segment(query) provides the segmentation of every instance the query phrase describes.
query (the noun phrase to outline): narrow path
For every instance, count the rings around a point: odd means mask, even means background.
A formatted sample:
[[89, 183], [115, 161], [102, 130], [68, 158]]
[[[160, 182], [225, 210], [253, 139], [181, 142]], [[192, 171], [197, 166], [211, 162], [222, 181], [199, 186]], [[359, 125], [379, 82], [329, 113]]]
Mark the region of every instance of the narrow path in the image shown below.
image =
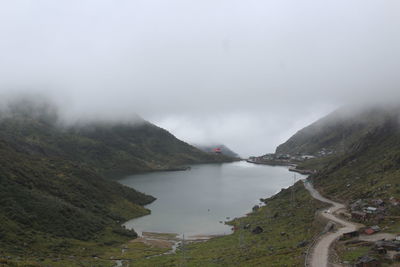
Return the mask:
[[345, 208], [345, 205], [338, 203], [321, 196], [319, 192], [313, 187], [311, 183], [306, 180], [305, 179], [304, 184], [305, 188], [309, 191], [312, 197], [323, 202], [328, 203], [332, 205], [331, 207], [322, 211], [321, 215], [327, 219], [336, 223], [344, 227], [333, 233], [329, 233], [322, 236], [317, 242], [311, 252], [311, 256], [308, 263], [308, 266], [315, 267], [329, 267], [329, 253], [330, 247], [334, 241], [338, 238], [344, 233], [354, 231], [358, 229], [358, 224], [344, 220], [336, 216], [335, 212], [341, 209]]

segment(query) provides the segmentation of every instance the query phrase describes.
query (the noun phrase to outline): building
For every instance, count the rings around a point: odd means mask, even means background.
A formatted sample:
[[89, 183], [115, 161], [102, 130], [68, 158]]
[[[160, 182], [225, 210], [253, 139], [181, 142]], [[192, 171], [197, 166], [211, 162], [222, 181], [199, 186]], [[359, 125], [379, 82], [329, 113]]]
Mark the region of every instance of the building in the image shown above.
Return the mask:
[[221, 154], [222, 153], [221, 148], [218, 147], [213, 150], [216, 154]]
[[364, 204], [363, 200], [359, 199], [358, 200], [351, 204], [350, 205], [351, 210], [353, 211], [357, 210], [361, 210], [363, 208]]
[[292, 157], [290, 155], [286, 154], [279, 154], [278, 156], [277, 154], [277, 159], [284, 160], [288, 160]]
[[397, 199], [393, 197], [391, 197], [389, 201], [390, 201], [391, 205], [395, 206], [399, 206], [400, 204], [400, 200]]
[[368, 228], [364, 230], [364, 233], [368, 235], [371, 235], [377, 232], [375, 230], [371, 228]]
[[358, 237], [359, 236], [359, 232], [358, 231], [354, 231], [352, 232], [344, 233], [342, 237], [344, 238], [342, 239], [349, 239], [354, 237]]
[[368, 213], [357, 211], [353, 211], [351, 214], [352, 219], [358, 221], [364, 221], [366, 220], [368, 215], [366, 214]]
[[380, 232], [381, 230], [381, 228], [377, 225], [373, 226], [370, 228], [376, 232]]
[[389, 241], [381, 240], [376, 242], [375, 245], [376, 248], [383, 248], [387, 250], [388, 251], [399, 251], [400, 249], [400, 244], [398, 242], [394, 241]]
[[358, 267], [380, 267], [381, 265], [379, 261], [377, 259], [369, 257], [370, 256], [362, 256], [364, 257], [360, 257], [358, 261], [356, 262], [355, 266]]
[[368, 207], [365, 209], [363, 210], [367, 213], [370, 213], [371, 214], [376, 212], [377, 210], [377, 208], [375, 207], [370, 207], [372, 206]]
[[385, 204], [385, 202], [381, 199], [374, 199], [371, 201], [373, 205], [378, 206], [384, 206]]

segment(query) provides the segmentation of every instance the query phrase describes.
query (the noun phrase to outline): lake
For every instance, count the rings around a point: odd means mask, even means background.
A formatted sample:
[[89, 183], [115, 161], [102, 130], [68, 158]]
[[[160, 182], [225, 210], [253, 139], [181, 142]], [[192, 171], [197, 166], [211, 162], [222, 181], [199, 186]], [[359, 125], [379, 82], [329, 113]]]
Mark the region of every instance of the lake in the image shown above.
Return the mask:
[[[253, 206], [260, 203], [260, 198], [266, 198], [293, 184], [294, 173], [289, 172], [287, 167], [278, 166], [256, 165], [242, 161], [232, 163], [193, 165], [189, 171], [163, 172], [156, 172], [129, 176], [119, 181], [120, 183], [156, 197], [156, 201], [146, 206], [152, 212], [150, 215], [128, 221], [124, 225], [128, 228], [133, 228], [140, 236], [142, 232], [174, 233], [188, 237], [202, 235], [221, 235], [231, 233], [231, 227], [222, 223], [233, 218], [243, 216], [251, 211]], [[305, 176], [296, 174], [297, 180]]]

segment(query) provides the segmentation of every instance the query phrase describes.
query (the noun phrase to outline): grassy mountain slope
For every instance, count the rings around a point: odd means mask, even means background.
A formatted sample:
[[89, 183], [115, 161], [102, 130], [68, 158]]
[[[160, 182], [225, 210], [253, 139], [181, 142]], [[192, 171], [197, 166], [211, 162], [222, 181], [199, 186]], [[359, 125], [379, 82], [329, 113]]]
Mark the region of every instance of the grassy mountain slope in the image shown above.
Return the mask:
[[318, 175], [314, 178], [316, 185], [323, 189], [326, 194], [334, 196], [339, 199], [349, 201], [359, 199], [383, 198], [387, 200], [391, 197], [400, 198], [400, 132], [398, 114], [394, 114], [385, 118], [380, 126], [370, 130], [370, 132], [352, 144], [348, 149], [346, 153], [337, 156], [333, 158], [321, 168]]
[[[323, 229], [324, 223], [315, 219], [316, 210], [326, 207], [325, 204], [313, 199], [305, 189], [302, 183], [298, 181], [294, 188], [296, 200], [293, 205], [290, 189], [285, 189], [275, 196], [266, 200], [266, 205], [245, 217], [236, 219], [230, 223], [238, 228], [233, 234], [214, 238], [206, 242], [186, 243], [184, 251], [178, 248], [177, 253], [160, 255], [170, 250], [147, 245], [139, 242], [129, 242], [112, 248], [97, 244], [96, 246], [84, 246], [86, 250], [70, 248], [64, 244], [70, 244], [69, 239], [55, 246], [63, 250], [57, 255], [57, 260], [47, 258], [38, 265], [30, 265], [30, 263], [37, 263], [37, 256], [27, 256], [23, 261], [14, 259], [6, 261], [12, 266], [56, 266], [60, 267], [73, 266], [115, 266], [115, 262], [109, 259], [121, 259], [125, 260], [124, 266], [128, 264], [132, 266], [221, 266], [299, 266], [304, 264], [304, 254], [315, 235]], [[258, 234], [253, 234], [252, 230], [257, 226], [262, 227], [264, 231]], [[86, 244], [78, 243], [80, 247]], [[93, 258], [93, 254], [97, 255], [97, 258]]]
[[[166, 169], [184, 164], [206, 162], [227, 161], [228, 157], [218, 157], [200, 151], [177, 139], [166, 131], [147, 122], [135, 124], [109, 124], [101, 123], [60, 127], [54, 109], [43, 106], [36, 106], [28, 104], [11, 106], [7, 113], [0, 114], [0, 253], [26, 253], [44, 243], [67, 239], [87, 241], [94, 240], [107, 232], [117, 239], [121, 237], [134, 238], [136, 233], [122, 229], [120, 225], [122, 221], [147, 214], [150, 212], [141, 206], [152, 202], [154, 198], [105, 178], [137, 172]], [[45, 251], [49, 249], [40, 247]]]
[[126, 124], [108, 125], [94, 124], [83, 127], [77, 127], [69, 129], [67, 133], [70, 136], [79, 136], [83, 138], [78, 146], [73, 138], [69, 138], [58, 143], [59, 145], [69, 149], [68, 156], [73, 157], [79, 157], [81, 161], [88, 162], [95, 167], [102, 173], [109, 177], [113, 175], [118, 176], [138, 172], [158, 170], [162, 170], [179, 167], [187, 164], [230, 161], [228, 157], [221, 156], [205, 153], [197, 149], [178, 139], [165, 130], [147, 122], [143, 121], [138, 124], [132, 125]]
[[124, 231], [119, 225], [120, 221], [134, 217], [144, 215], [149, 212], [140, 206], [152, 202], [154, 198], [118, 184], [104, 179], [94, 171], [79, 164], [65, 160], [35, 155], [27, 155], [11, 145], [0, 140], [0, 217], [2, 222], [0, 226], [0, 248], [6, 250], [25, 251], [24, 247], [34, 245], [38, 241], [37, 237], [47, 234], [56, 238], [72, 238], [82, 240], [88, 240], [92, 238], [99, 232], [110, 226], [123, 234], [134, 236], [135, 234]]
[[[107, 177], [117, 177], [127, 174], [157, 170], [162, 170], [179, 167], [186, 164], [229, 161], [233, 159], [224, 156], [205, 153], [176, 138], [167, 131], [143, 120], [136, 119], [133, 123], [104, 122], [77, 124], [70, 126], [60, 126], [57, 122], [57, 118], [52, 116], [54, 111], [46, 109], [40, 112], [36, 111], [37, 107], [26, 105], [23, 109], [19, 106], [13, 109], [12, 115], [2, 119], [0, 123], [0, 138], [8, 143], [12, 143], [15, 147], [28, 154], [34, 154], [61, 158], [85, 164], [95, 169], [98, 173]], [[38, 114], [33, 116], [30, 114]]]
[[284, 143], [277, 147], [276, 153], [281, 154], [294, 154], [298, 153], [307, 154], [314, 154], [324, 149], [337, 153], [341, 153], [355, 142], [364, 137], [372, 130], [382, 125], [388, 116], [394, 112], [397, 113], [397, 109], [392, 107], [387, 109], [379, 107], [366, 108], [355, 107], [351, 108], [348, 107], [339, 109], [325, 117], [299, 131]]
[[[360, 221], [367, 226], [378, 225], [385, 232], [397, 235], [400, 233], [400, 183], [400, 108], [393, 107], [378, 107], [361, 110], [348, 116], [340, 118], [332, 114], [316, 123], [325, 127], [312, 132], [311, 129], [315, 128], [315, 124], [300, 131], [299, 133], [305, 133], [302, 141], [298, 134], [280, 148], [287, 151], [305, 151], [307, 154], [329, 146], [337, 152], [331, 155], [306, 161], [298, 167], [302, 168], [319, 170], [311, 178], [314, 184], [322, 194], [328, 197], [348, 204], [349, 210], [363, 212], [367, 206], [378, 208], [376, 212], [366, 213], [366, 218]], [[380, 260], [385, 267], [395, 263], [374, 251], [374, 243], [366, 243], [354, 244], [350, 241], [345, 240], [337, 243], [335, 248], [339, 259], [354, 264], [360, 256], [368, 255]], [[295, 142], [299, 142], [299, 149], [294, 146]], [[344, 147], [342, 151], [338, 150], [340, 146]], [[339, 141], [341, 134], [344, 141]], [[353, 220], [358, 221], [357, 216]], [[304, 138], [307, 134], [309, 139]]]
[[[399, 107], [390, 107], [384, 107], [365, 108], [345, 116], [336, 114], [345, 114], [346, 109], [337, 111], [300, 131], [287, 142], [279, 147], [278, 151], [293, 152], [302, 151], [310, 153], [329, 146], [337, 152], [329, 156], [310, 160], [300, 164], [299, 168], [315, 169], [319, 172], [311, 177], [316, 187], [329, 197], [350, 203], [361, 198], [367, 202], [373, 199], [382, 199], [388, 204], [390, 198], [400, 199], [400, 111]], [[400, 207], [391, 207], [387, 210], [390, 216], [400, 216]], [[343, 151], [338, 151], [344, 142]], [[296, 149], [295, 144], [300, 145]]]

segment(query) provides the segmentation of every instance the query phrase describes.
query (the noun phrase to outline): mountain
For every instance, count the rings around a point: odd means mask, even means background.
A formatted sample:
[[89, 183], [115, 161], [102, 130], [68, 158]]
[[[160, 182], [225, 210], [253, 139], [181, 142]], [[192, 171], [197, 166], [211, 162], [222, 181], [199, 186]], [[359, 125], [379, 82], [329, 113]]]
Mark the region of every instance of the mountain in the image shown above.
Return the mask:
[[364, 137], [372, 130], [384, 123], [387, 117], [394, 113], [398, 113], [398, 108], [394, 107], [386, 108], [377, 106], [368, 108], [360, 107], [347, 107], [341, 108], [299, 131], [284, 143], [277, 147], [276, 154], [316, 154], [322, 150], [329, 151], [333, 153], [337, 153], [341, 152], [350, 146], [359, 139]]
[[395, 106], [384, 107], [377, 106], [360, 109], [349, 113], [349, 109], [341, 109], [333, 113], [298, 132], [276, 150], [282, 153], [315, 153], [325, 148], [336, 152], [331, 155], [310, 160], [300, 164], [299, 168], [314, 169], [319, 171], [310, 177], [318, 189], [326, 195], [348, 203], [352, 203], [360, 199], [365, 203], [370, 205], [374, 199], [382, 199], [388, 206], [387, 214], [393, 216], [400, 216], [400, 209], [389, 204], [400, 197], [400, 108]]
[[205, 152], [215, 154], [215, 149], [220, 149], [221, 153], [222, 154], [229, 157], [235, 158], [239, 158], [239, 155], [230, 149], [226, 146], [221, 144], [218, 144], [214, 145], [193, 145], [197, 148]]
[[387, 202], [391, 197], [400, 198], [400, 171], [400, 141], [399, 114], [397, 111], [392, 114], [388, 114], [385, 118], [381, 120], [378, 126], [369, 129], [368, 133], [362, 136], [351, 144], [345, 153], [334, 157], [320, 170], [318, 177], [315, 178], [316, 185], [320, 187], [328, 194], [332, 195], [341, 200], [352, 201], [359, 199], [384, 198]]
[[213, 162], [222, 162], [232, 160], [227, 157], [205, 153], [176, 138], [167, 131], [139, 118], [135, 118], [134, 122], [89, 122], [66, 125], [60, 124], [56, 113], [52, 107], [47, 107], [32, 105], [29, 102], [12, 106], [10, 115], [0, 120], [0, 138], [22, 152], [32, 155], [44, 155], [48, 157], [56, 157], [88, 165], [102, 175], [109, 178], [117, 178], [124, 175], [142, 172], [173, 169], [189, 164]]
[[185, 164], [228, 161], [232, 159], [219, 155], [209, 155], [179, 140], [166, 131], [146, 121], [135, 121], [135, 123], [92, 123], [68, 125], [60, 124], [57, 114], [51, 105], [37, 105], [30, 102], [12, 104], [0, 114], [0, 256], [6, 251], [25, 254], [29, 251], [48, 251], [44, 244], [61, 241], [65, 239], [86, 241], [96, 240], [101, 236], [120, 238], [115, 236], [135, 237], [136, 233], [124, 229], [120, 226], [123, 221], [150, 213], [142, 206], [156, 199], [106, 178], [117, 178], [123, 175], [141, 172], [176, 168]]

